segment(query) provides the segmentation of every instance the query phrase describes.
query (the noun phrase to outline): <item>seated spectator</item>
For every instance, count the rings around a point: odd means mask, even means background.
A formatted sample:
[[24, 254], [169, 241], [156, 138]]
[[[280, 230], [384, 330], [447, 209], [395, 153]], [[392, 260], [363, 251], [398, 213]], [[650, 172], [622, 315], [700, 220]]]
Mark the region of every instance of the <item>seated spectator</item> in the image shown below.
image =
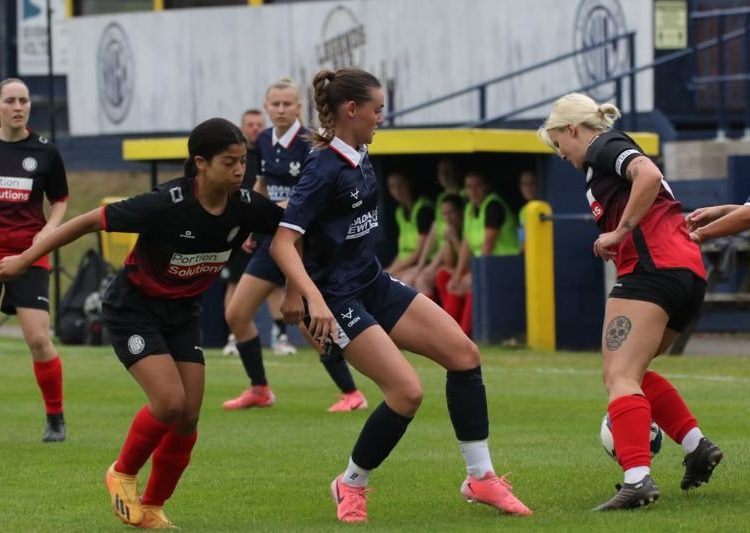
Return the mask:
[[404, 173], [396, 172], [387, 176], [388, 191], [398, 204], [395, 212], [395, 216], [398, 229], [398, 237], [397, 256], [385, 270], [408, 285], [414, 285], [418, 269], [417, 263], [426, 245], [428, 235], [434, 219], [434, 206], [428, 198], [416, 195], [413, 188], [413, 184]]
[[524, 170], [519, 177], [519, 190], [524, 200], [524, 204], [521, 208], [518, 215], [518, 239], [520, 252], [523, 253], [525, 246], [525, 234], [526, 212], [526, 208], [529, 202], [537, 199], [537, 186], [535, 174], [529, 170]]
[[439, 271], [436, 280], [436, 287], [444, 308], [461, 326], [464, 332], [470, 336], [472, 329], [472, 298], [471, 261], [473, 257], [497, 255], [517, 255], [519, 251], [517, 237], [517, 228], [516, 219], [508, 206], [498, 194], [491, 191], [485, 176], [477, 172], [469, 172], [465, 179], [465, 188], [469, 203], [464, 207], [463, 239], [457, 264], [453, 271]]

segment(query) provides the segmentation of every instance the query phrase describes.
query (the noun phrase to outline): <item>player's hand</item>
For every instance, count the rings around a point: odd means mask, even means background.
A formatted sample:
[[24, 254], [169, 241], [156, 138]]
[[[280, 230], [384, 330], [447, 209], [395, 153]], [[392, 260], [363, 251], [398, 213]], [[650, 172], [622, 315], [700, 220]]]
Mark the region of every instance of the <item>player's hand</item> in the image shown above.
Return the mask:
[[598, 256], [606, 261], [613, 260], [616, 256], [617, 251], [616, 250], [617, 246], [623, 241], [626, 234], [616, 231], [601, 234], [595, 242], [593, 247], [594, 255]]
[[251, 233], [246, 240], [245, 240], [241, 246], [241, 248], [245, 253], [249, 254], [253, 253], [257, 246], [257, 242]]
[[322, 345], [329, 334], [336, 343], [338, 340], [338, 328], [334, 316], [320, 295], [316, 295], [308, 300], [308, 313], [310, 320], [308, 330], [313, 339]]
[[690, 239], [697, 244], [701, 244], [704, 240], [704, 238], [699, 228], [695, 229], [689, 233]]
[[686, 222], [688, 226], [688, 231], [693, 232], [698, 228], [702, 227], [715, 220], [721, 217], [723, 213], [721, 206], [714, 206], [712, 207], [698, 208], [686, 216]]
[[284, 293], [280, 308], [285, 322], [289, 324], [295, 325], [301, 322], [304, 316], [304, 303], [301, 294], [287, 289]]
[[22, 259], [22, 256], [17, 255], [15, 256], [7, 256], [0, 260], [0, 282], [16, 278], [22, 275], [30, 266]]

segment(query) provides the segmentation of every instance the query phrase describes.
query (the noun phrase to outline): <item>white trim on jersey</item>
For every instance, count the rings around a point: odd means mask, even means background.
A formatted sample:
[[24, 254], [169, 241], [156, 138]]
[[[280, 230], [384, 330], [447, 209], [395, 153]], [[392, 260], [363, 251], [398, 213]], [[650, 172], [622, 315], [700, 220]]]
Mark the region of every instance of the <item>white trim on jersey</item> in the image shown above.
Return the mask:
[[348, 161], [353, 167], [357, 167], [359, 165], [367, 150], [366, 144], [359, 150], [357, 150], [337, 137], [334, 137], [330, 143], [330, 147], [333, 149]]
[[621, 170], [622, 165], [627, 158], [631, 155], [637, 154], [642, 156], [641, 152], [635, 149], [629, 149], [622, 152], [617, 158], [615, 162], [615, 171], [618, 176], [622, 176]]
[[306, 230], [297, 225], [296, 225], [289, 223], [283, 222], [279, 222], [279, 226], [287, 228], [297, 232], [303, 235], [304, 235]]
[[301, 128], [301, 124], [299, 120], [300, 119], [296, 119], [292, 126], [288, 129], [280, 139], [276, 133], [276, 129], [272, 127], [272, 146], [279, 144], [286, 149], [287, 149], [298, 132]]

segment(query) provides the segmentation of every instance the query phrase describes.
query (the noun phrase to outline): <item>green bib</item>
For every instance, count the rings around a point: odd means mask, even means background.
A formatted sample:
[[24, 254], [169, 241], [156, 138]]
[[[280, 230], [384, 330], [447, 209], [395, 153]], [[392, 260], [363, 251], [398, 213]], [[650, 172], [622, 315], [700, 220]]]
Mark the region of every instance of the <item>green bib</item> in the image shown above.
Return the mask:
[[483, 201], [480, 207], [478, 215], [474, 215], [474, 206], [470, 203], [466, 205], [464, 213], [464, 226], [463, 233], [468, 242], [470, 250], [475, 257], [481, 255], [481, 250], [485, 235], [485, 227], [486, 209], [490, 202], [498, 200], [505, 212], [504, 222], [499, 231], [491, 255], [517, 255], [519, 251], [517, 236], [517, 225], [515, 217], [511, 216], [511, 210], [499, 195], [491, 192]]
[[396, 222], [399, 230], [398, 241], [398, 258], [403, 259], [411, 255], [417, 248], [419, 237], [417, 218], [420, 210], [425, 207], [433, 208], [431, 201], [425, 197], [420, 197], [413, 205], [408, 218], [406, 216], [404, 206], [397, 206], [395, 213]]

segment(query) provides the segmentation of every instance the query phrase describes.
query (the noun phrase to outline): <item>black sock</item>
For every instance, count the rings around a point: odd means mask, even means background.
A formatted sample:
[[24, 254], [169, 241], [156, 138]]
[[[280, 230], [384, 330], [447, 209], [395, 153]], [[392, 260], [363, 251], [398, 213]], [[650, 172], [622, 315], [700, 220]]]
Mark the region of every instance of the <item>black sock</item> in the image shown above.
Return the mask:
[[320, 361], [323, 365], [330, 376], [342, 393], [349, 393], [354, 392], [357, 388], [354, 382], [352, 374], [346, 361], [343, 356], [341, 348], [330, 343], [331, 348], [320, 354]]
[[236, 346], [241, 360], [252, 386], [261, 385], [267, 385], [267, 382], [263, 363], [260, 338], [261, 337], [257, 336], [249, 340], [241, 342], [237, 342]]
[[367, 470], [375, 469], [385, 460], [404, 434], [412, 418], [402, 416], [391, 409], [386, 403], [382, 402], [372, 413], [367, 420], [358, 438], [351, 455], [353, 462], [360, 467]]
[[286, 322], [282, 319], [276, 319], [275, 318], [274, 323], [278, 329], [279, 335], [282, 334], [286, 334]]
[[447, 371], [446, 392], [447, 405], [456, 436], [459, 441], [472, 441], [483, 440], [488, 437], [489, 425], [485, 388], [482, 380], [481, 365], [473, 369], [462, 371]]

